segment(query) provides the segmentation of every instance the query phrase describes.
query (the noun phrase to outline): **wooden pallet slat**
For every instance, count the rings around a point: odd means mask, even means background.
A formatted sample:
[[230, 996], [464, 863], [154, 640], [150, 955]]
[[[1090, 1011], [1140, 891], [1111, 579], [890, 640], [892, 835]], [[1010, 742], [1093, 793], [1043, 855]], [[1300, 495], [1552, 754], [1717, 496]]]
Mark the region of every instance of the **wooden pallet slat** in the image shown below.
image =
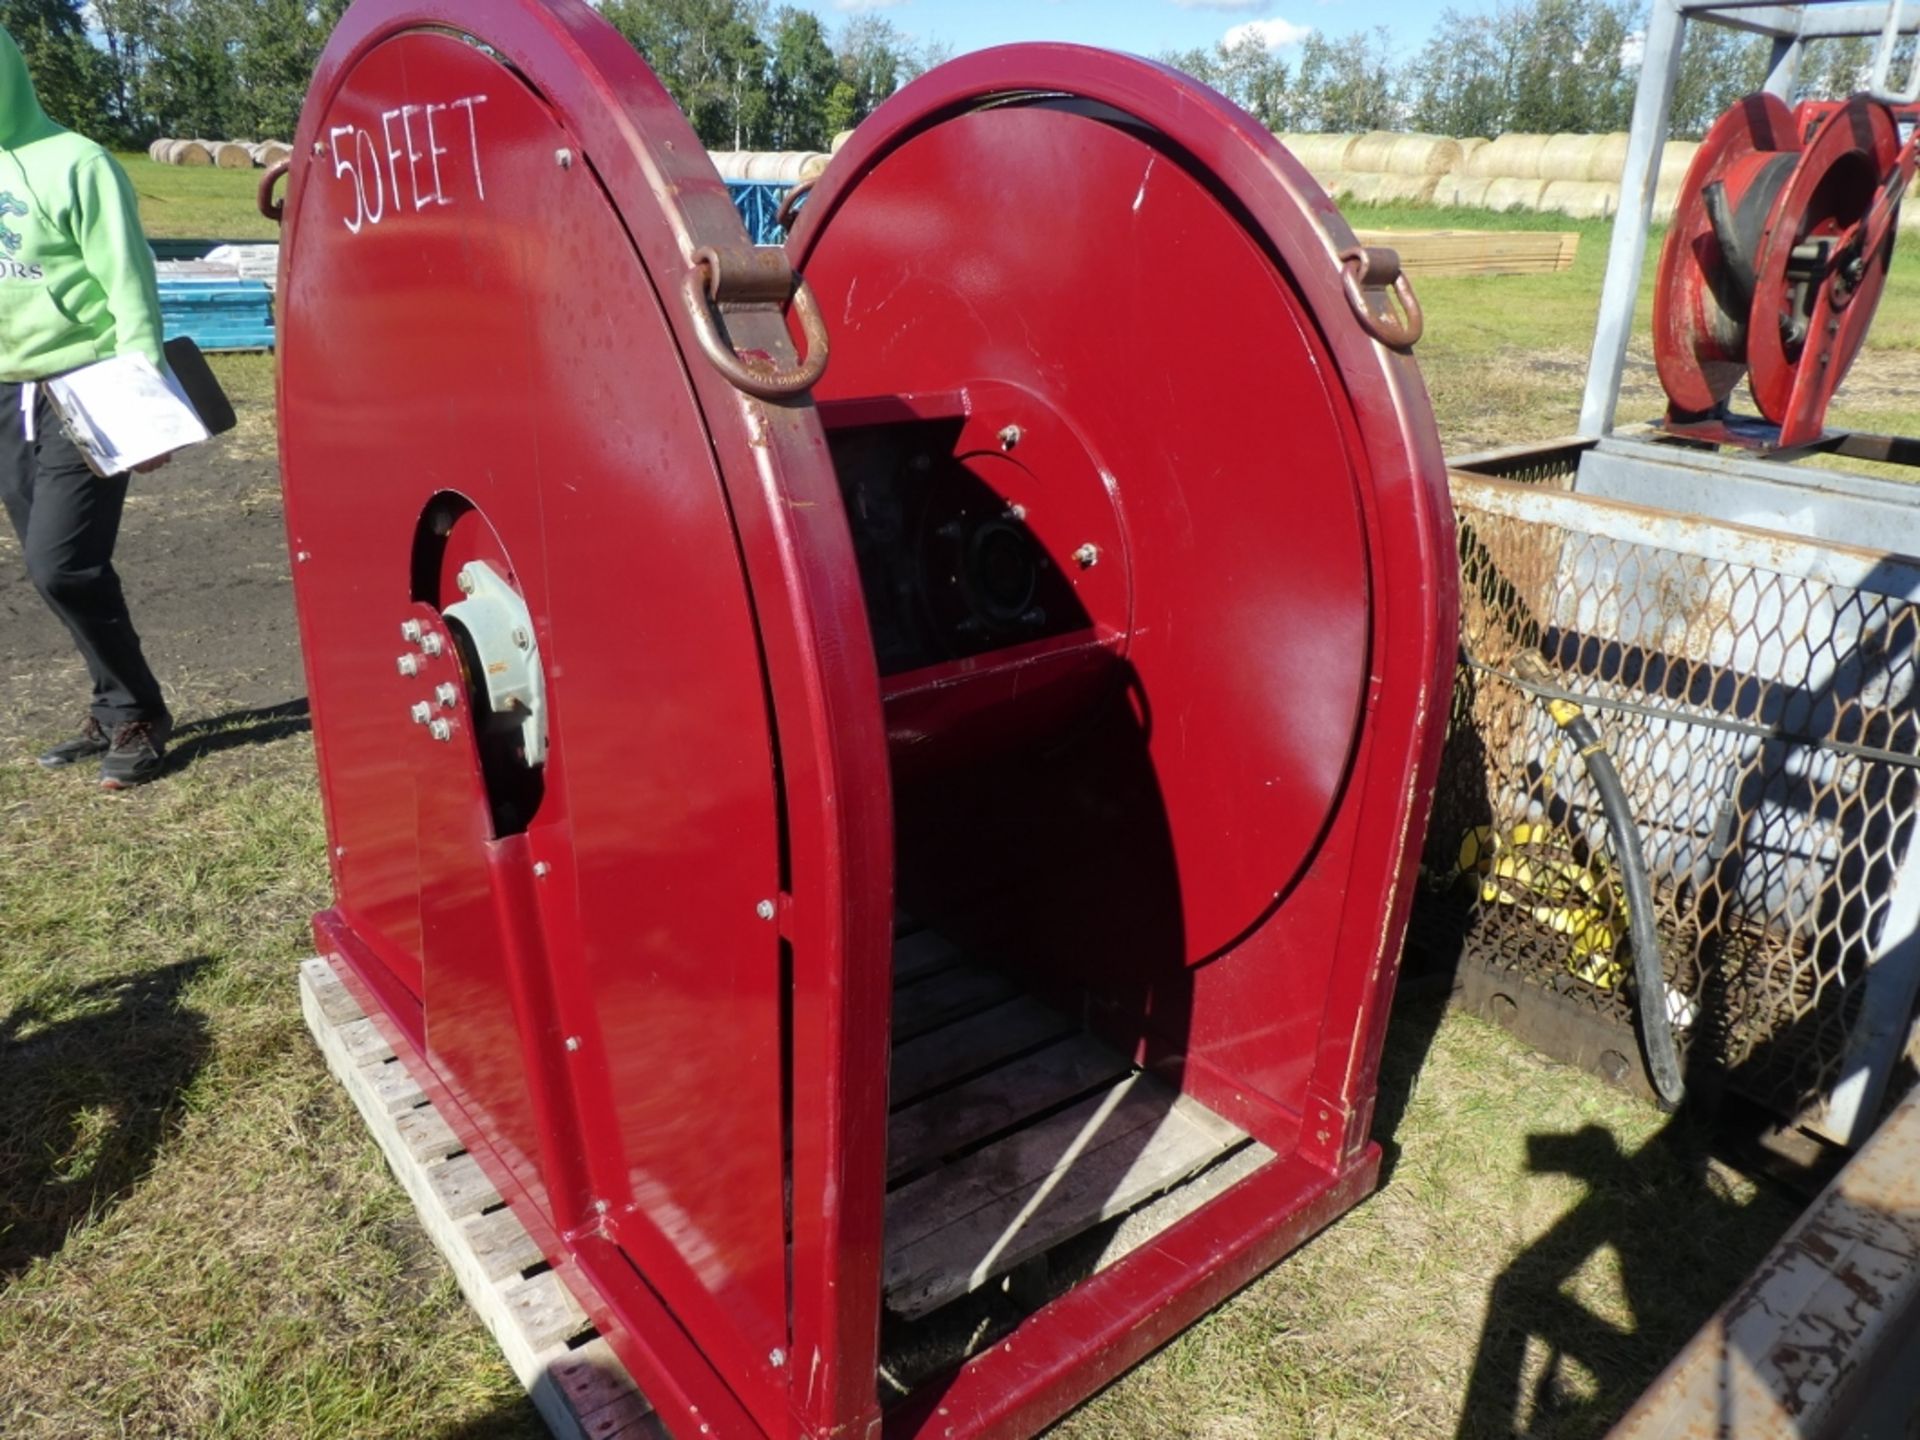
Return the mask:
[[896, 940], [893, 947], [893, 978], [897, 987], [950, 968], [960, 962], [962, 956], [959, 948], [936, 932], [924, 930], [904, 935]]
[[669, 1440], [664, 1427], [557, 1275], [548, 1269], [527, 1275], [545, 1259], [525, 1228], [500, 1204], [497, 1191], [389, 1048], [367, 1037], [379, 1034], [327, 961], [312, 958], [300, 967], [302, 1013], [331, 1071], [341, 1083], [455, 1278], [557, 1440]]
[[890, 1180], [947, 1154], [954, 1154], [1043, 1111], [1076, 1098], [1099, 1085], [1120, 1080], [1132, 1067], [1113, 1050], [1077, 1033], [896, 1113], [888, 1126], [888, 1173]]
[[930, 1092], [1029, 1049], [1073, 1032], [1074, 1024], [1055, 1011], [1025, 996], [895, 1044], [892, 1058], [891, 1104], [897, 1108], [914, 1102]]
[[911, 1319], [930, 1312], [1101, 1222], [1124, 1214], [1247, 1141], [1245, 1133], [1151, 1075], [1138, 1072], [1099, 1094], [908, 1184], [892, 1194], [887, 1207], [884, 1286], [888, 1308]]
[[959, 966], [897, 991], [894, 998], [893, 1033], [896, 1042], [914, 1037], [956, 1019], [989, 1008], [1014, 997], [1018, 991], [1012, 982], [995, 972], [969, 966]]

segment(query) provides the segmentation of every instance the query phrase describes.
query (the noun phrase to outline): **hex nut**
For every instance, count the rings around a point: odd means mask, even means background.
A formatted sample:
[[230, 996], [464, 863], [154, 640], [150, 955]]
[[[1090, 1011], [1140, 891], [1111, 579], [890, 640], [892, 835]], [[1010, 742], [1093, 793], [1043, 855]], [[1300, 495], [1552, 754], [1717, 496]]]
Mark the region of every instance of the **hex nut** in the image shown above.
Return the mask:
[[398, 673], [404, 677], [411, 677], [417, 675], [420, 669], [420, 661], [417, 655], [409, 653], [398, 656], [397, 663]]
[[1098, 563], [1100, 556], [1099, 548], [1094, 544], [1089, 542], [1082, 545], [1075, 550], [1072, 557], [1081, 568], [1091, 568]]
[[450, 709], [456, 706], [458, 698], [458, 691], [456, 686], [449, 682], [443, 682], [436, 687], [435, 698], [441, 707]]
[[420, 647], [423, 653], [429, 656], [438, 656], [444, 651], [444, 641], [442, 636], [436, 632], [428, 632], [420, 639]]
[[420, 621], [411, 619], [403, 622], [400, 628], [403, 640], [410, 643], [419, 643], [422, 639], [425, 630]]
[[434, 740], [442, 742], [451, 740], [452, 728], [450, 722], [444, 719], [434, 719], [429, 726], [429, 732]]
[[417, 724], [427, 724], [432, 717], [432, 706], [425, 700], [416, 702], [411, 706], [410, 713], [413, 722]]

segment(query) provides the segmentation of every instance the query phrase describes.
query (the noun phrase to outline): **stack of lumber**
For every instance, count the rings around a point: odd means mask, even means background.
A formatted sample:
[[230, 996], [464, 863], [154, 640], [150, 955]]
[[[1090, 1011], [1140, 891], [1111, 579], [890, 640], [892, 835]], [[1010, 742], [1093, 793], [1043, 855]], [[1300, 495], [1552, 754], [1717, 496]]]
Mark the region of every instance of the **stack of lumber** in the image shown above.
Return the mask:
[[1358, 239], [1367, 246], [1390, 248], [1399, 254], [1403, 270], [1415, 278], [1432, 275], [1507, 275], [1548, 273], [1570, 269], [1577, 254], [1580, 236], [1571, 232], [1529, 231], [1496, 232], [1444, 230], [1422, 231], [1398, 230], [1365, 230], [1357, 232]]

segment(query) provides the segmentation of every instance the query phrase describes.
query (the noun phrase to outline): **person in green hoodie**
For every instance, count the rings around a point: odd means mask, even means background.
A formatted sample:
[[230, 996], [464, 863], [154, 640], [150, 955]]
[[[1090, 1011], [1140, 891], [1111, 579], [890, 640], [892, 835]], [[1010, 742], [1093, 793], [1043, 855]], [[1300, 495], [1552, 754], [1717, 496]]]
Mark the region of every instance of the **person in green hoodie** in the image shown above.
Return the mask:
[[66, 766], [99, 757], [101, 786], [114, 790], [159, 776], [172, 720], [134, 628], [112, 558], [130, 477], [97, 477], [67, 437], [40, 382], [123, 352], [143, 354], [166, 373], [154, 261], [138, 220], [135, 196], [123, 170], [99, 145], [49, 120], [38, 102], [23, 57], [10, 35], [0, 27], [0, 498], [21, 544], [29, 577], [44, 601], [69, 630], [93, 680], [92, 704], [80, 734], [40, 756], [46, 766]]

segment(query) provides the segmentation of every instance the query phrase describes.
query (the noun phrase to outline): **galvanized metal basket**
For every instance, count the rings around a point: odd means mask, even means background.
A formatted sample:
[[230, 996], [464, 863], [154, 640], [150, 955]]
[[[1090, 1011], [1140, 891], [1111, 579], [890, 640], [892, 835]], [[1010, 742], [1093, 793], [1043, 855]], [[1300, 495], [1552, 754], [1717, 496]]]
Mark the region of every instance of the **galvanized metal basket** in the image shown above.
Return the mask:
[[[1454, 480], [1462, 572], [1462, 646], [1451, 728], [1426, 850], [1415, 945], [1458, 961], [1468, 1000], [1557, 1052], [1628, 1084], [1645, 1084], [1635, 1043], [1626, 916], [1597, 794], [1542, 699], [1573, 698], [1598, 724], [1628, 789], [1656, 893], [1668, 994], [1658, 997], [1679, 1028], [1694, 1083], [1717, 1081], [1840, 1143], [1858, 1143], [1877, 1117], [1908, 1036], [1920, 966], [1920, 857], [1913, 853], [1920, 736], [1915, 690], [1920, 651], [1920, 563], [1573, 493], [1579, 446], [1497, 457]], [[1546, 660], [1548, 680], [1527, 679], [1529, 653]]]

